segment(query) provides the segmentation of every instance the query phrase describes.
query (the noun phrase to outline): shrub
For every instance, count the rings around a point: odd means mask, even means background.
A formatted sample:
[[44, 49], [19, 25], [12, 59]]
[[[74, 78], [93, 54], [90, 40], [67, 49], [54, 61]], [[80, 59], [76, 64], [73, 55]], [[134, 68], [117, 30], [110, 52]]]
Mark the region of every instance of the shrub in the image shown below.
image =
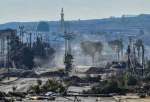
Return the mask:
[[127, 80], [127, 85], [132, 86], [134, 86], [138, 84], [138, 83], [137, 79], [133, 76], [129, 76]]
[[59, 93], [64, 92], [65, 89], [62, 84], [58, 82], [55, 80], [48, 80], [42, 87], [42, 89], [44, 92], [49, 91], [58, 92]]

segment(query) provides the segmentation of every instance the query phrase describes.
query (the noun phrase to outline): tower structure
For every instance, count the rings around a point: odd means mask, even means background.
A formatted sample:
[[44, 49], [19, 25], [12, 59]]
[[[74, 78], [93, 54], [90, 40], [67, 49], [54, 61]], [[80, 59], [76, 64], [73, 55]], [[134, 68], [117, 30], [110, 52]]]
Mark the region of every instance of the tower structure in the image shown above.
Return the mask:
[[61, 32], [64, 32], [65, 28], [64, 30], [65, 27], [64, 20], [64, 11], [62, 7], [61, 12]]
[[64, 17], [64, 11], [62, 7], [61, 12], [61, 31], [63, 34], [65, 42], [65, 52], [64, 61], [65, 67], [65, 71], [68, 76], [69, 72], [71, 72], [72, 68], [73, 57], [71, 51], [71, 41], [72, 37], [71, 33], [69, 33], [66, 29]]

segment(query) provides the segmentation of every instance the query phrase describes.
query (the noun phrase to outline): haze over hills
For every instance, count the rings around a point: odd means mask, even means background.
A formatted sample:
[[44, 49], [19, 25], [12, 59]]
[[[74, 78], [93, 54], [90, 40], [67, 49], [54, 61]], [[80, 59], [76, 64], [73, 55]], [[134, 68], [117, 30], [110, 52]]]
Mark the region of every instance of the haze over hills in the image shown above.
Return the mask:
[[1, 0], [0, 7], [0, 14], [2, 15], [0, 18], [0, 102], [23, 102], [21, 101], [30, 102], [43, 102], [41, 101], [50, 102], [69, 102], [73, 101], [88, 102], [97, 102], [101, 101], [106, 102], [131, 101], [140, 101], [149, 102], [150, 98], [150, 7], [150, 0], [74, 0]]
[[[127, 16], [117, 17], [113, 17], [102, 19], [83, 20], [77, 20], [71, 21], [67, 21], [71, 29], [75, 30], [79, 32], [90, 32], [88, 31], [92, 32], [93, 30], [93, 32], [109, 30], [109, 31], [113, 30], [111, 31], [122, 31], [128, 29], [126, 30], [138, 29], [142, 28], [141, 29], [149, 30], [150, 26], [150, 14], [140, 14], [142, 15], [134, 16]], [[10, 22], [8, 23], [2, 24], [0, 25], [0, 29], [11, 28], [15, 29], [18, 28], [19, 25], [30, 26], [36, 26], [38, 22]], [[50, 25], [50, 27], [51, 31], [55, 31], [56, 28], [60, 27], [58, 21], [47, 21]]]
[[[119, 38], [127, 39], [129, 35], [135, 36], [138, 38], [142, 38], [147, 45], [149, 45], [150, 29], [150, 14], [140, 14], [142, 15], [132, 16], [113, 17], [102, 19], [96, 19], [86, 20], [82, 20], [66, 21], [66, 24], [70, 31], [75, 32], [76, 34], [85, 35], [83, 36], [89, 35], [103, 35], [106, 39], [104, 40], [109, 40]], [[37, 26], [39, 22], [11, 22], [3, 24], [0, 25], [0, 29], [8, 29], [6, 28], [18, 29], [20, 25], [21, 26], [25, 26], [26, 29], [36, 31]], [[51, 33], [57, 33], [60, 29], [60, 22], [58, 21], [45, 21], [49, 23]], [[50, 36], [52, 36], [51, 34]], [[110, 37], [107, 37], [108, 36]]]

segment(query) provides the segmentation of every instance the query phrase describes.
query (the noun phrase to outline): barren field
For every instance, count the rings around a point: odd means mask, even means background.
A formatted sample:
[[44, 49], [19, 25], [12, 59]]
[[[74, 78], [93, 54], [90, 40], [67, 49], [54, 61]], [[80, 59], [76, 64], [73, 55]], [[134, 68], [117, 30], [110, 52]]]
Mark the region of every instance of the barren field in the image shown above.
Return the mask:
[[[81, 102], [117, 102], [112, 98], [102, 98], [98, 97], [100, 98], [96, 97], [83, 97], [85, 98], [81, 97], [78, 97], [79, 101]], [[25, 100], [22, 102], [78, 102], [78, 101], [74, 101], [75, 98], [74, 97], [70, 97], [64, 98], [62, 97], [58, 97], [58, 99], [57, 97], [55, 101], [51, 101], [41, 100], [42, 101], [38, 100], [40, 101], [34, 100], [36, 101], [30, 100]], [[18, 100], [18, 102], [19, 102], [19, 101]]]

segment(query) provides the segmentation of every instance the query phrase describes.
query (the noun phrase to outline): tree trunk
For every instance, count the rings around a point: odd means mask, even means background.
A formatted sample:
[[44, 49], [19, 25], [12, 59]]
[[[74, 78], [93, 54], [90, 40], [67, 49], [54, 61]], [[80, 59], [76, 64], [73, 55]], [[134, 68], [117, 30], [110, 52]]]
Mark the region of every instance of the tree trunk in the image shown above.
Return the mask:
[[92, 63], [94, 67], [95, 64], [95, 55], [93, 55], [92, 58]]
[[117, 59], [119, 63], [120, 57], [120, 51], [118, 49], [117, 54]]

